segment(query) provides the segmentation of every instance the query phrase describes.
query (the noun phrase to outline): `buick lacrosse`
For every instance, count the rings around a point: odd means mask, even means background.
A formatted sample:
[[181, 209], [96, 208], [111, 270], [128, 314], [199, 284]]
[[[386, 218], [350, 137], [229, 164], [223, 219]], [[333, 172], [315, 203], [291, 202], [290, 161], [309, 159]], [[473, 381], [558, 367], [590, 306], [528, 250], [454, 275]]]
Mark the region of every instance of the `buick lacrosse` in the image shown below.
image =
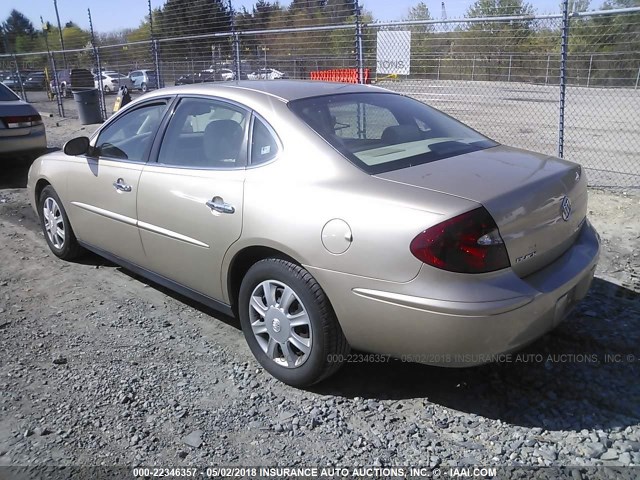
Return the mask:
[[72, 259], [87, 249], [149, 279], [239, 319], [247, 344], [260, 364], [275, 377], [291, 385], [306, 386], [326, 378], [341, 366], [350, 348], [446, 366], [468, 366], [522, 347], [556, 326], [588, 291], [599, 255], [599, 237], [587, 219], [587, 182], [579, 164], [502, 145], [415, 99], [372, 86], [287, 80], [232, 82], [165, 88], [146, 94], [114, 115], [91, 137], [72, 138], [61, 151], [38, 158], [29, 171], [28, 188], [50, 249], [61, 259]]

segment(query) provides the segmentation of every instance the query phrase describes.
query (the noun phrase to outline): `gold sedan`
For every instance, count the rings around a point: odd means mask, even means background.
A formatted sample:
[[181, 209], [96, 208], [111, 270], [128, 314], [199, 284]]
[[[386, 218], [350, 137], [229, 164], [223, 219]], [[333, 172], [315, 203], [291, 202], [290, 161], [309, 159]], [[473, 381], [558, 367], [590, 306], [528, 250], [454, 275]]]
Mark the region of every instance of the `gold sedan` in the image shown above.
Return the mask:
[[73, 259], [86, 248], [148, 278], [228, 314], [238, 316], [249, 347], [262, 366], [279, 379], [295, 386], [309, 385], [328, 377], [342, 365], [350, 348], [438, 365], [465, 366], [484, 363], [534, 340], [561, 322], [588, 290], [598, 258], [600, 240], [588, 221], [586, 179], [579, 164], [500, 145], [439, 111], [410, 98], [370, 86], [282, 80], [191, 85], [157, 90], [124, 107], [92, 136], [70, 140], [61, 151], [38, 158], [29, 172], [28, 188], [51, 250], [62, 259]]

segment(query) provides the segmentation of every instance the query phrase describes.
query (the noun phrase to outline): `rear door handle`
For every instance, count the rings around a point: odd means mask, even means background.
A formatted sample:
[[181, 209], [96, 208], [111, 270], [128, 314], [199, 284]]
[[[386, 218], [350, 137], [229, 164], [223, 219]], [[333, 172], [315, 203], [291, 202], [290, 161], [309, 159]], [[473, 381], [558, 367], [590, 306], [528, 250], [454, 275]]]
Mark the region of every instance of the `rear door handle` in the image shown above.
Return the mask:
[[131, 192], [133, 188], [129, 185], [125, 183], [125, 182], [122, 178], [118, 178], [113, 184], [114, 188], [119, 191], [126, 192]]
[[235, 208], [231, 205], [225, 202], [222, 197], [216, 196], [206, 202], [206, 204], [210, 209], [221, 213], [232, 214], [235, 212]]

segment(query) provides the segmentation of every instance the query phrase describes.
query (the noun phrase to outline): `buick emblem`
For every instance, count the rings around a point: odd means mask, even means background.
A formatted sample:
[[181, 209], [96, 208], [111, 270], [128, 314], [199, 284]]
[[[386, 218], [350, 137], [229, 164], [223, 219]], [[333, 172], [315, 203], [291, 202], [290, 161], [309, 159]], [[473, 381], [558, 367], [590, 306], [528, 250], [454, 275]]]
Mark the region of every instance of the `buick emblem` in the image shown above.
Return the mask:
[[273, 331], [276, 333], [280, 332], [281, 328], [281, 324], [279, 320], [277, 318], [273, 320], [272, 325]]
[[568, 221], [571, 215], [572, 209], [570, 199], [566, 196], [564, 196], [561, 202], [561, 214], [562, 218], [564, 221]]

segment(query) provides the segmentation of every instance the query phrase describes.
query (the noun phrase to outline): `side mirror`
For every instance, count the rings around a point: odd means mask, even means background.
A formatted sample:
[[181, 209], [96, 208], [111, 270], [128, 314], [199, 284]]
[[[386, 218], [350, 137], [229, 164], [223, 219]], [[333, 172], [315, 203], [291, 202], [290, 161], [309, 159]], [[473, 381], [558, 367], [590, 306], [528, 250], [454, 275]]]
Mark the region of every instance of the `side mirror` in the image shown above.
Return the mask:
[[74, 156], [85, 154], [89, 151], [89, 138], [82, 136], [83, 137], [78, 137], [66, 142], [63, 148], [63, 152], [67, 155]]

